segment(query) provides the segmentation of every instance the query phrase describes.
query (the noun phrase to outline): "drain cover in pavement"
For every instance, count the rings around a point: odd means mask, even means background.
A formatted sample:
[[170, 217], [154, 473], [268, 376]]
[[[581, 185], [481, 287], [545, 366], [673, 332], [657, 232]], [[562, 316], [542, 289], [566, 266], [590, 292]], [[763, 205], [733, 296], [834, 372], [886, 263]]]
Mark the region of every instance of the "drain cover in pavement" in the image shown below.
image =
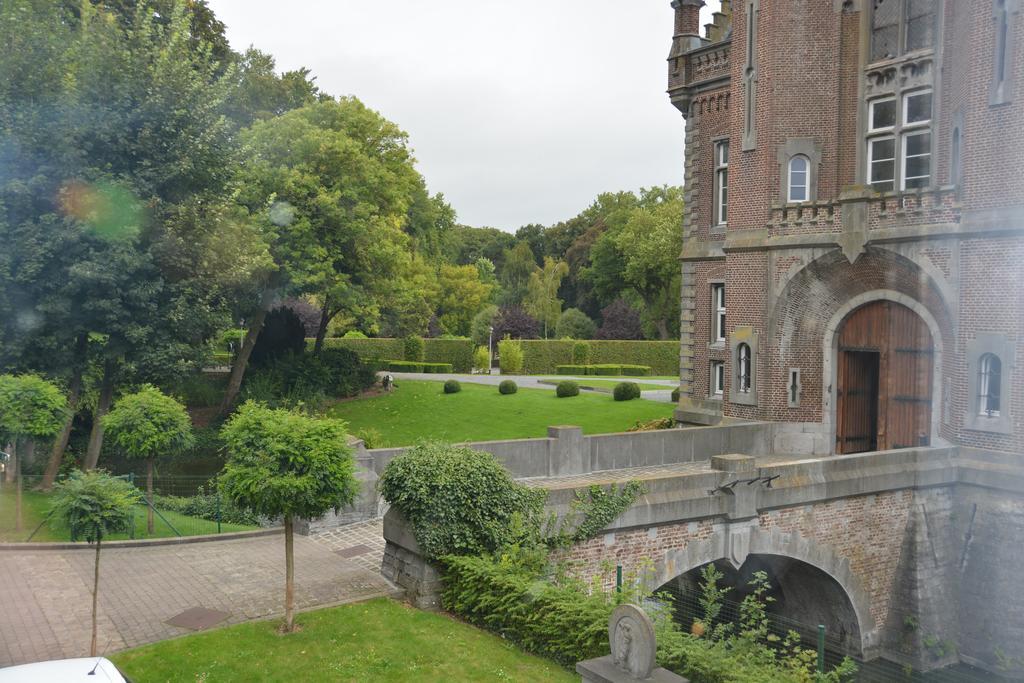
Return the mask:
[[343, 558], [353, 558], [370, 552], [372, 549], [368, 546], [364, 544], [357, 545], [335, 551], [336, 554]]
[[173, 617], [165, 622], [170, 625], [184, 628], [192, 630], [204, 630], [212, 627], [227, 619], [230, 615], [228, 613], [201, 607], [193, 607]]

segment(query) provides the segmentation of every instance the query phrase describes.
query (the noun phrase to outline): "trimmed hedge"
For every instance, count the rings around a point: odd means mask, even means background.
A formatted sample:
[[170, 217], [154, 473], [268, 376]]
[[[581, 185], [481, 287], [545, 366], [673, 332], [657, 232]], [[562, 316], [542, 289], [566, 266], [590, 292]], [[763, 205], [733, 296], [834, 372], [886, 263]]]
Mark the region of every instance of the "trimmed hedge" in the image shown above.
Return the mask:
[[[467, 373], [472, 370], [474, 346], [470, 339], [423, 339], [423, 360], [427, 363], [446, 363], [451, 364], [453, 372]], [[389, 338], [327, 338], [324, 343], [326, 348], [346, 348], [355, 351], [365, 360], [379, 359], [405, 359], [405, 340]], [[313, 340], [307, 340], [307, 348], [312, 348]]]
[[461, 385], [456, 379], [450, 379], [445, 382], [443, 386], [443, 390], [445, 394], [452, 394], [457, 393], [461, 391]]
[[[588, 351], [588, 363], [595, 365], [621, 365], [648, 366], [655, 375], [677, 375], [679, 371], [679, 357], [680, 349], [678, 341], [630, 341], [592, 340], [586, 342]], [[521, 340], [524, 353], [524, 374], [554, 374], [558, 366], [576, 364], [581, 352], [574, 353], [574, 348], [579, 342], [571, 340]]]
[[578, 396], [580, 392], [579, 386], [576, 382], [569, 380], [558, 383], [556, 390], [556, 394], [558, 398], [573, 397]]
[[393, 372], [428, 373], [435, 374], [453, 373], [453, 366], [449, 363], [422, 363], [406, 361], [391, 360], [387, 362], [387, 369]]
[[603, 364], [601, 365], [558, 365], [556, 368], [557, 374], [564, 375], [609, 376], [648, 376], [652, 374], [652, 368], [649, 366], [629, 365]]
[[508, 395], [515, 394], [518, 389], [518, 385], [512, 380], [503, 380], [499, 385], [498, 389], [500, 394], [504, 395]]
[[613, 394], [614, 401], [627, 401], [641, 398], [641, 391], [639, 385], [633, 382], [621, 382], [614, 387]]

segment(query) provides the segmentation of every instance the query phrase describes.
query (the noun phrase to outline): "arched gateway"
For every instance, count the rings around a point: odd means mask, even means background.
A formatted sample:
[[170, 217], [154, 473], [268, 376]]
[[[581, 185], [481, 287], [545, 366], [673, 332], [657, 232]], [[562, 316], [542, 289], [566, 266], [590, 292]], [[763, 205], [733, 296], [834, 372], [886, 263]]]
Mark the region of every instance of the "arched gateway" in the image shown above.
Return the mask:
[[894, 301], [878, 300], [861, 306], [847, 316], [839, 328], [836, 373], [836, 454], [904, 448], [930, 445], [933, 377], [935, 364], [933, 339], [927, 324], [911, 309]]

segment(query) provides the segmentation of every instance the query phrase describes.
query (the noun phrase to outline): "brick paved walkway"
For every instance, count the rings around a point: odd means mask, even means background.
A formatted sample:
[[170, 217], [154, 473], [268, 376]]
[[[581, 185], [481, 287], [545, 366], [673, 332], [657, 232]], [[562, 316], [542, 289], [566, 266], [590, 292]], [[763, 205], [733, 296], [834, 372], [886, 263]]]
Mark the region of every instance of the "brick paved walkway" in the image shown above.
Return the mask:
[[[102, 551], [100, 588], [99, 647], [106, 653], [188, 633], [186, 629], [163, 623], [188, 608], [204, 607], [229, 613], [226, 624], [279, 614], [283, 611], [284, 575], [284, 541], [281, 535], [258, 538], [138, 548], [109, 548]], [[48, 659], [87, 656], [90, 636], [91, 589], [94, 554], [90, 549], [59, 550], [0, 551], [0, 667]], [[301, 609], [392, 594], [394, 588], [379, 575], [379, 556], [375, 565], [365, 558], [345, 558], [346, 553], [334, 553], [328, 543], [297, 536], [295, 546], [296, 570], [296, 606]], [[371, 531], [356, 529], [371, 540]]]

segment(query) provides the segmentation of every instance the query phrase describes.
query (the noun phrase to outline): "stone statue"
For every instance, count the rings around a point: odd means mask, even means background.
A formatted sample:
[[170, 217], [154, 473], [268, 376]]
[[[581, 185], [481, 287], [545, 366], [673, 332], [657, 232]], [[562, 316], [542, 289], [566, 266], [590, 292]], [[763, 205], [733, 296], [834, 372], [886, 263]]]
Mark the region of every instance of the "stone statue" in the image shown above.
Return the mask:
[[585, 683], [626, 683], [630, 681], [648, 681], [661, 683], [686, 682], [681, 677], [656, 666], [656, 643], [654, 626], [650, 618], [641, 608], [630, 604], [617, 606], [609, 620], [608, 630], [611, 655], [578, 663], [576, 668]]

